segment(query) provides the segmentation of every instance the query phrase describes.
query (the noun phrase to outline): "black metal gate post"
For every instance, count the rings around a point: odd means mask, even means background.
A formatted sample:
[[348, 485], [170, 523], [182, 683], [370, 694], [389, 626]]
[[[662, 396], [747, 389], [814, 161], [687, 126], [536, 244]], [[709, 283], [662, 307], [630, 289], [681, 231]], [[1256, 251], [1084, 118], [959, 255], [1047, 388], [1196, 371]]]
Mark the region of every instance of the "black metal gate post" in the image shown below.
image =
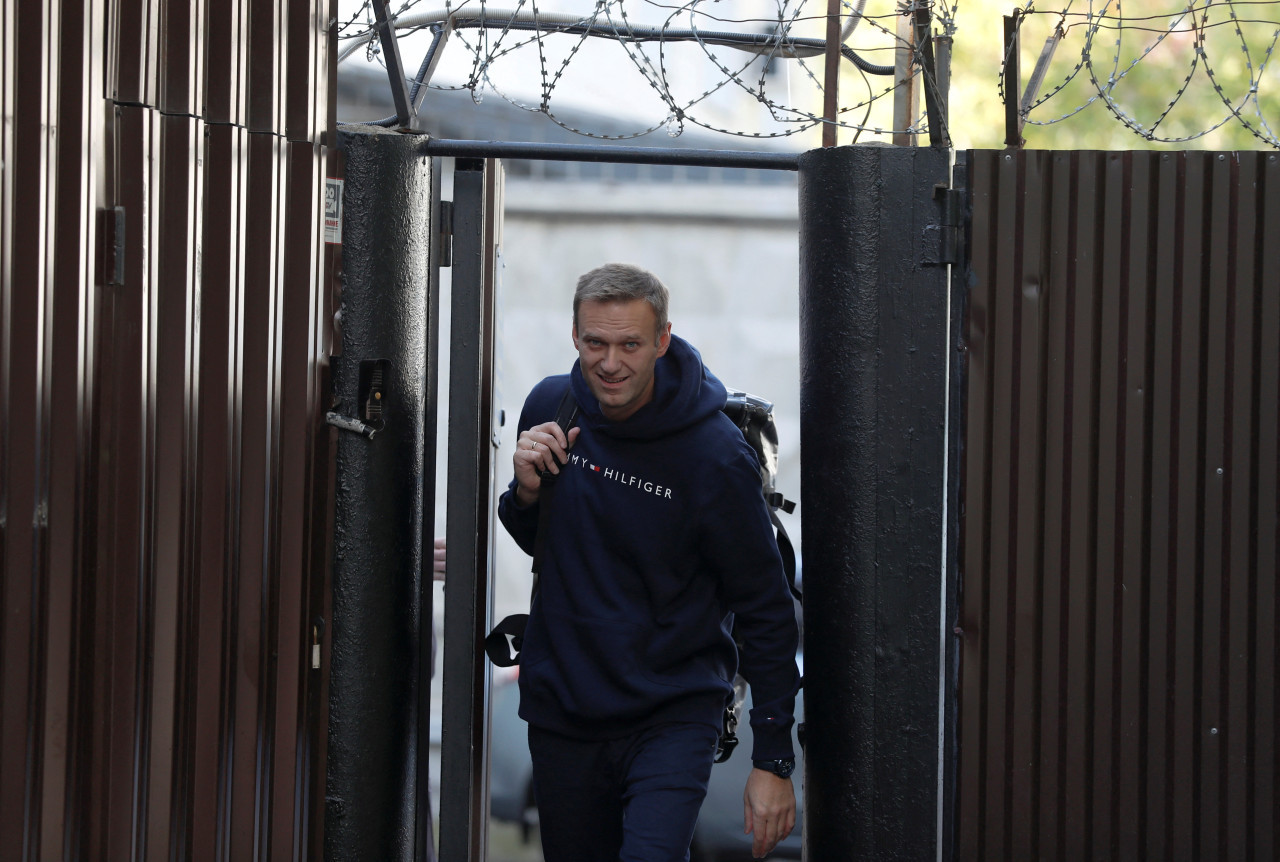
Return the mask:
[[434, 415], [434, 389], [424, 385], [432, 213], [432, 170], [414, 138], [377, 129], [352, 127], [339, 132], [338, 142], [345, 159], [340, 356], [333, 359], [335, 405], [328, 421], [340, 429], [337, 449], [328, 753], [325, 822], [325, 858], [336, 860], [410, 860], [414, 854], [417, 811], [417, 746], [430, 744], [419, 736], [420, 587], [424, 511], [433, 511], [434, 483], [424, 485], [424, 427], [426, 403]]
[[489, 667], [482, 647], [492, 613], [491, 561], [494, 538], [494, 369], [498, 232], [501, 224], [501, 165], [496, 159], [458, 158], [454, 176], [448, 460], [448, 505], [446, 533], [449, 558], [448, 585], [445, 596], [444, 696], [442, 706], [441, 815], [440, 856], [442, 860], [480, 862], [486, 858], [488, 801]]
[[801, 426], [806, 669], [805, 858], [809, 860], [917, 860], [949, 858], [948, 780], [953, 742], [948, 727], [954, 642], [945, 620], [951, 615], [954, 545], [947, 501], [953, 485], [948, 468], [950, 339], [948, 266], [958, 228], [947, 221], [950, 152], [945, 150], [863, 146], [815, 150], [800, 156]]

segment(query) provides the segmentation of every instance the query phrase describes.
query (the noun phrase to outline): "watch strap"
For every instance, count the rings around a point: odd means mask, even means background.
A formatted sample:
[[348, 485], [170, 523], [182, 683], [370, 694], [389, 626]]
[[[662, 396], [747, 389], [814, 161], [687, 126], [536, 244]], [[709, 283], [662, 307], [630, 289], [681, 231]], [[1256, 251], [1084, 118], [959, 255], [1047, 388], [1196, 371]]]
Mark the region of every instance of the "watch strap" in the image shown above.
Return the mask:
[[755, 768], [770, 772], [784, 778], [789, 778], [794, 770], [795, 764], [795, 758], [785, 758], [787, 759], [767, 760], [753, 760], [753, 765]]

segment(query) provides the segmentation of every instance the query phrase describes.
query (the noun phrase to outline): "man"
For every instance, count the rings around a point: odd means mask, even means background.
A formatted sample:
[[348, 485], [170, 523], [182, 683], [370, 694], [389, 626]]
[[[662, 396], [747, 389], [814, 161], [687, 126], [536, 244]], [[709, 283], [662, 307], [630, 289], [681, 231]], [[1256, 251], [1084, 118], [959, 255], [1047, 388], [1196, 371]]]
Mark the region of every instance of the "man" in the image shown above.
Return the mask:
[[[521, 547], [532, 554], [539, 519], [540, 470], [557, 474], [539, 581], [521, 651], [521, 716], [527, 721], [544, 854], [547, 862], [675, 862], [685, 860], [706, 788], [723, 713], [739, 657], [729, 630], [736, 614], [742, 674], [752, 686], [753, 767], [744, 794], [744, 826], [757, 859], [766, 856], [794, 827], [792, 712], [799, 681], [795, 660], [797, 629], [753, 451], [721, 409], [727, 393], [691, 345], [670, 333], [667, 290], [653, 274], [634, 266], [610, 263], [580, 277], [574, 299], [572, 339], [580, 357], [569, 374], [545, 378], [528, 396], [520, 419], [512, 482], [499, 501], [499, 517]], [[565, 435], [553, 420], [567, 388], [581, 408], [577, 424]]]

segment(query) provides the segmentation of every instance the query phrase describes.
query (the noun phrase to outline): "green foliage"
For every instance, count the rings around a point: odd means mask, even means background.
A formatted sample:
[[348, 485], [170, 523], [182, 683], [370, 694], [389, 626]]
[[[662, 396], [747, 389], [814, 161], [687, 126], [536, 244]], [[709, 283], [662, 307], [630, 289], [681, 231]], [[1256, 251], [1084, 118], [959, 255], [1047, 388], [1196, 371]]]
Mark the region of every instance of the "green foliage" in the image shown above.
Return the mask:
[[[1096, 1], [1082, 8], [1092, 11], [1092, 19], [1065, 0], [1058, 0], [1053, 8], [1033, 9], [1022, 17], [1020, 32], [1020, 85], [1015, 97], [1020, 103], [1051, 33], [1062, 30], [1022, 131], [1025, 147], [1043, 149], [1256, 149], [1276, 146], [1280, 130], [1280, 68], [1274, 51], [1280, 38], [1280, 1], [1266, 0], [1250, 3], [1195, 0], [1191, 11], [1183, 0], [1133, 0], [1127, 3]], [[1004, 18], [1016, 10], [1007, 0], [962, 0], [956, 8], [949, 101], [951, 137], [956, 147], [995, 148], [1006, 146], [1005, 114], [1001, 78], [1004, 56]], [[871, 107], [869, 126], [892, 127], [892, 97], [879, 99]], [[867, 91], [859, 75], [846, 69], [841, 81], [841, 105], [856, 101], [854, 93]], [[842, 129], [840, 143], [849, 143], [855, 133]], [[862, 115], [845, 114], [845, 122], [861, 122]]]

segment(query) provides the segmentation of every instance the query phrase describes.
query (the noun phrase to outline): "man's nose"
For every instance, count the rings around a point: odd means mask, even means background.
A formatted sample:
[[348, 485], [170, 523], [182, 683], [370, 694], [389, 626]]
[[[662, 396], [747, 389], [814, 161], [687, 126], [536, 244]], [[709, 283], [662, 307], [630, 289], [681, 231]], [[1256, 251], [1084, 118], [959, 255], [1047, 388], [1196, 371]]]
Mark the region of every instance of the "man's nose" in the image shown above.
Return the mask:
[[604, 370], [616, 369], [621, 367], [621, 355], [620, 348], [611, 345], [606, 347], [601, 364]]

